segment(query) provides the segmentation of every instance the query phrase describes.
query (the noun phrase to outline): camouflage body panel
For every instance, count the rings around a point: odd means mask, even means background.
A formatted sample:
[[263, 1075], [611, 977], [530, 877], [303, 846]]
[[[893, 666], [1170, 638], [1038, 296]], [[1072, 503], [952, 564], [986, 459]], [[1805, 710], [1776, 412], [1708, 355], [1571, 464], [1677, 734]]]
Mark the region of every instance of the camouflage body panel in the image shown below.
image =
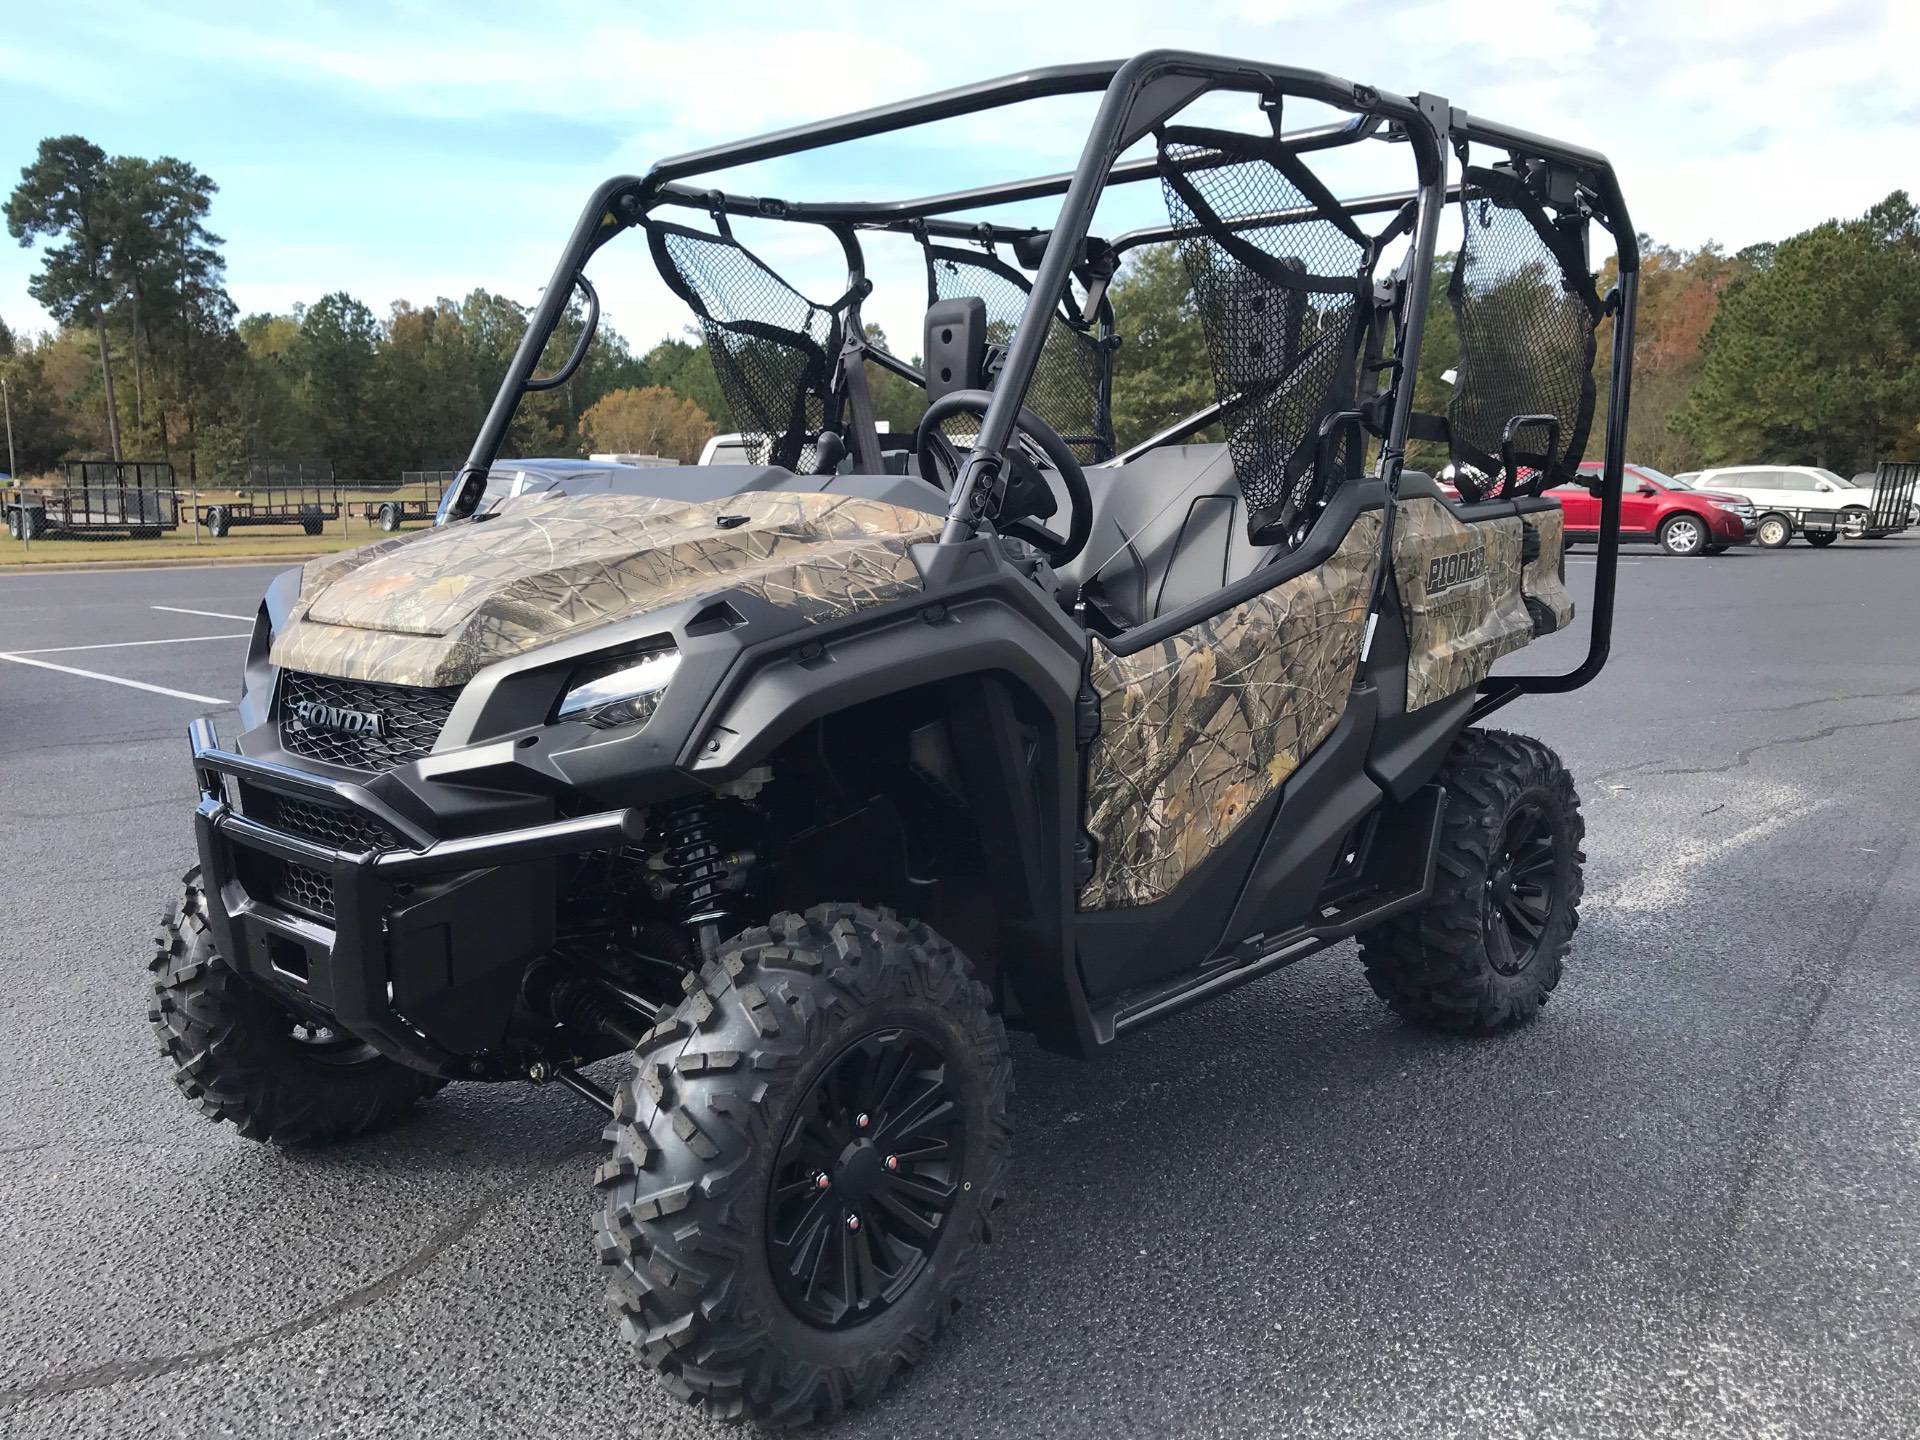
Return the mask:
[[1523, 523], [1517, 516], [1464, 523], [1441, 500], [1419, 497], [1403, 501], [1396, 514], [1393, 548], [1395, 576], [1409, 637], [1406, 710], [1410, 712], [1478, 685], [1498, 658], [1526, 646], [1535, 630], [1522, 595]]
[[1521, 583], [1524, 599], [1534, 619], [1536, 634], [1554, 633], [1571, 625], [1575, 612], [1574, 602], [1564, 583], [1565, 532], [1563, 511], [1556, 509], [1522, 516], [1526, 530], [1538, 538], [1535, 558], [1524, 562]]
[[1329, 734], [1346, 707], [1358, 662], [1378, 558], [1381, 515], [1362, 513], [1327, 563], [1146, 650], [1121, 658], [1094, 639], [1090, 681], [1100, 697], [1100, 732], [1088, 761], [1088, 828], [1100, 841], [1099, 867], [1080, 895], [1081, 909], [1114, 909], [1148, 904], [1169, 895], [1186, 875], [1226, 840]]
[[637, 496], [534, 494], [508, 501], [493, 518], [429, 530], [309, 563], [289, 623], [275, 640], [271, 659], [279, 666], [355, 680], [429, 687], [461, 686], [485, 665], [578, 632], [682, 601], [731, 590], [745, 590], [815, 622], [845, 616], [915, 591], [922, 584], [908, 547], [937, 538], [942, 522], [936, 516], [863, 498], [811, 493], [755, 492], [696, 502]]

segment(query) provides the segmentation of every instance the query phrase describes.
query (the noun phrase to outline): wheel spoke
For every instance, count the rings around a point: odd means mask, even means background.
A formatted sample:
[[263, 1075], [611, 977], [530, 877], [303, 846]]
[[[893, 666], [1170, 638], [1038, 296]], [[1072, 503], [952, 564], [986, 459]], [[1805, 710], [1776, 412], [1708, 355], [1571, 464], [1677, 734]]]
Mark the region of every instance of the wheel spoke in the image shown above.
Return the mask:
[[929, 1125], [945, 1120], [954, 1107], [946, 1097], [943, 1073], [936, 1070], [934, 1079], [897, 1115], [889, 1118], [877, 1131], [876, 1138], [883, 1141], [921, 1134]]
[[1516, 849], [1510, 874], [1516, 880], [1549, 871], [1554, 867], [1555, 858], [1551, 836], [1531, 840]]
[[1544, 918], [1536, 919], [1511, 897], [1503, 906], [1503, 910], [1509, 922], [1518, 927], [1530, 943], [1537, 943], [1544, 932]]
[[879, 1207], [898, 1224], [895, 1228], [904, 1227], [904, 1237], [917, 1247], [923, 1246], [939, 1235], [939, 1220], [931, 1219], [914, 1208], [890, 1188], [882, 1188], [874, 1197]]
[[952, 1203], [954, 1188], [952, 1184], [918, 1176], [895, 1174], [888, 1177], [884, 1188], [937, 1211], [945, 1211]]

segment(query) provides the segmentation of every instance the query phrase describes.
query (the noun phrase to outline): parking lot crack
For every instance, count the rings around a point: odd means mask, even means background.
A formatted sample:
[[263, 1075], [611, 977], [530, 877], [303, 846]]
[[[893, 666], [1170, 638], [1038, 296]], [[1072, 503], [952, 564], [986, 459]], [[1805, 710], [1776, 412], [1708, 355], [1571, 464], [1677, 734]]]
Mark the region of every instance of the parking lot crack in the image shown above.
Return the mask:
[[532, 1163], [516, 1178], [500, 1186], [448, 1220], [405, 1260], [366, 1284], [277, 1325], [206, 1348], [169, 1355], [113, 1361], [0, 1390], [0, 1414], [40, 1401], [125, 1383], [147, 1380], [204, 1367], [275, 1343], [376, 1303], [422, 1272], [508, 1200], [550, 1177], [553, 1167], [588, 1152], [593, 1141], [587, 1137], [577, 1137]]
[[1644, 777], [1678, 777], [1721, 774], [1748, 766], [1754, 757], [1774, 748], [1811, 743], [1846, 732], [1920, 723], [1920, 714], [1854, 722], [1841, 722], [1801, 734], [1774, 738], [1736, 750], [1732, 759], [1722, 764], [1706, 766], [1651, 768], [1660, 762], [1648, 761], [1606, 772], [1592, 777], [1592, 784], [1602, 784], [1623, 776], [1634, 775]]

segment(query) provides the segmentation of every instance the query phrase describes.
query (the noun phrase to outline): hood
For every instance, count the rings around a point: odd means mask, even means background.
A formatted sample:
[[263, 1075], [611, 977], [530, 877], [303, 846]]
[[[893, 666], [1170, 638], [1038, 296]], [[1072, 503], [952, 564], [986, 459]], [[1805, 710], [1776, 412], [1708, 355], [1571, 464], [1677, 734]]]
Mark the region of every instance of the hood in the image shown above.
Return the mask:
[[510, 500], [490, 518], [464, 521], [311, 562], [304, 568], [299, 596], [272, 649], [272, 662], [281, 667], [377, 683], [440, 687], [461, 685], [486, 665], [581, 631], [705, 595], [743, 589], [815, 622], [844, 616], [919, 589], [921, 580], [907, 550], [940, 534], [940, 517], [863, 498], [813, 493], [754, 492], [695, 502], [629, 495], [568, 496], [551, 491]]
[[1747, 496], [1731, 492], [1709, 489], [1700, 489], [1680, 493], [1695, 495], [1708, 501], [1752, 506], [1754, 502]]

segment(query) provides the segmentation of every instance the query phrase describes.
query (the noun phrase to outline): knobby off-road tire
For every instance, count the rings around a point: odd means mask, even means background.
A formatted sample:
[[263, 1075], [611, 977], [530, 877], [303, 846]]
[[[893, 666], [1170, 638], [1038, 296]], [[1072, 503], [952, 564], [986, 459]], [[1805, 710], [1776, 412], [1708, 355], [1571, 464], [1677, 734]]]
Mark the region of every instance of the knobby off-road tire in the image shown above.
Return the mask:
[[164, 915], [151, 968], [153, 993], [148, 1013], [179, 1088], [210, 1119], [232, 1122], [245, 1137], [289, 1147], [359, 1137], [395, 1120], [417, 1100], [435, 1093], [445, 1082], [388, 1060], [363, 1044], [306, 1024], [240, 977], [216, 952], [197, 866], [185, 875], [183, 896]]
[[[1395, 1011], [1416, 1024], [1457, 1033], [1490, 1034], [1532, 1019], [1557, 986], [1577, 920], [1582, 890], [1584, 825], [1572, 780], [1555, 752], [1535, 739], [1503, 732], [1470, 730], [1463, 732], [1440, 772], [1447, 802], [1432, 895], [1424, 907], [1395, 918], [1360, 937], [1368, 983]], [[1529, 877], [1524, 886], [1509, 879], [1524, 870]]]
[[[637, 1047], [635, 1076], [621, 1086], [607, 1134], [614, 1151], [594, 1179], [603, 1199], [595, 1245], [611, 1272], [610, 1299], [635, 1354], [677, 1394], [717, 1416], [780, 1428], [823, 1420], [870, 1399], [927, 1353], [972, 1279], [993, 1211], [1004, 1199], [1009, 1164], [1011, 1063], [1005, 1031], [963, 955], [925, 925], [883, 911], [838, 903], [780, 916], [735, 938], [686, 985], [687, 999]], [[883, 1165], [905, 1185], [944, 1188], [949, 1202], [916, 1267], [893, 1266], [907, 1281], [874, 1310], [841, 1315], [837, 1328], [806, 1318], [793, 1290], [806, 1279], [776, 1279], [774, 1182], [792, 1175], [794, 1149], [810, 1132], [857, 1152], [862, 1119], [899, 1164], [870, 1155], [863, 1184]], [[863, 1241], [869, 1261], [894, 1255], [890, 1216], [875, 1203], [852, 1201], [856, 1178], [844, 1168], [781, 1185], [781, 1204], [814, 1213], [806, 1192], [817, 1183], [826, 1219], [819, 1256], [843, 1240], [857, 1267]], [[910, 1070], [912, 1090], [888, 1086], [882, 1104], [837, 1128], [831, 1118], [851, 1057], [904, 1037], [940, 1064]], [[909, 1118], [938, 1104], [895, 1097], [928, 1094], [939, 1083], [949, 1103], [923, 1123]], [[863, 1236], [834, 1205], [867, 1204]], [[925, 1138], [936, 1119], [953, 1137], [935, 1152]], [[854, 1274], [835, 1265], [821, 1285], [830, 1301], [836, 1272], [853, 1288]]]

